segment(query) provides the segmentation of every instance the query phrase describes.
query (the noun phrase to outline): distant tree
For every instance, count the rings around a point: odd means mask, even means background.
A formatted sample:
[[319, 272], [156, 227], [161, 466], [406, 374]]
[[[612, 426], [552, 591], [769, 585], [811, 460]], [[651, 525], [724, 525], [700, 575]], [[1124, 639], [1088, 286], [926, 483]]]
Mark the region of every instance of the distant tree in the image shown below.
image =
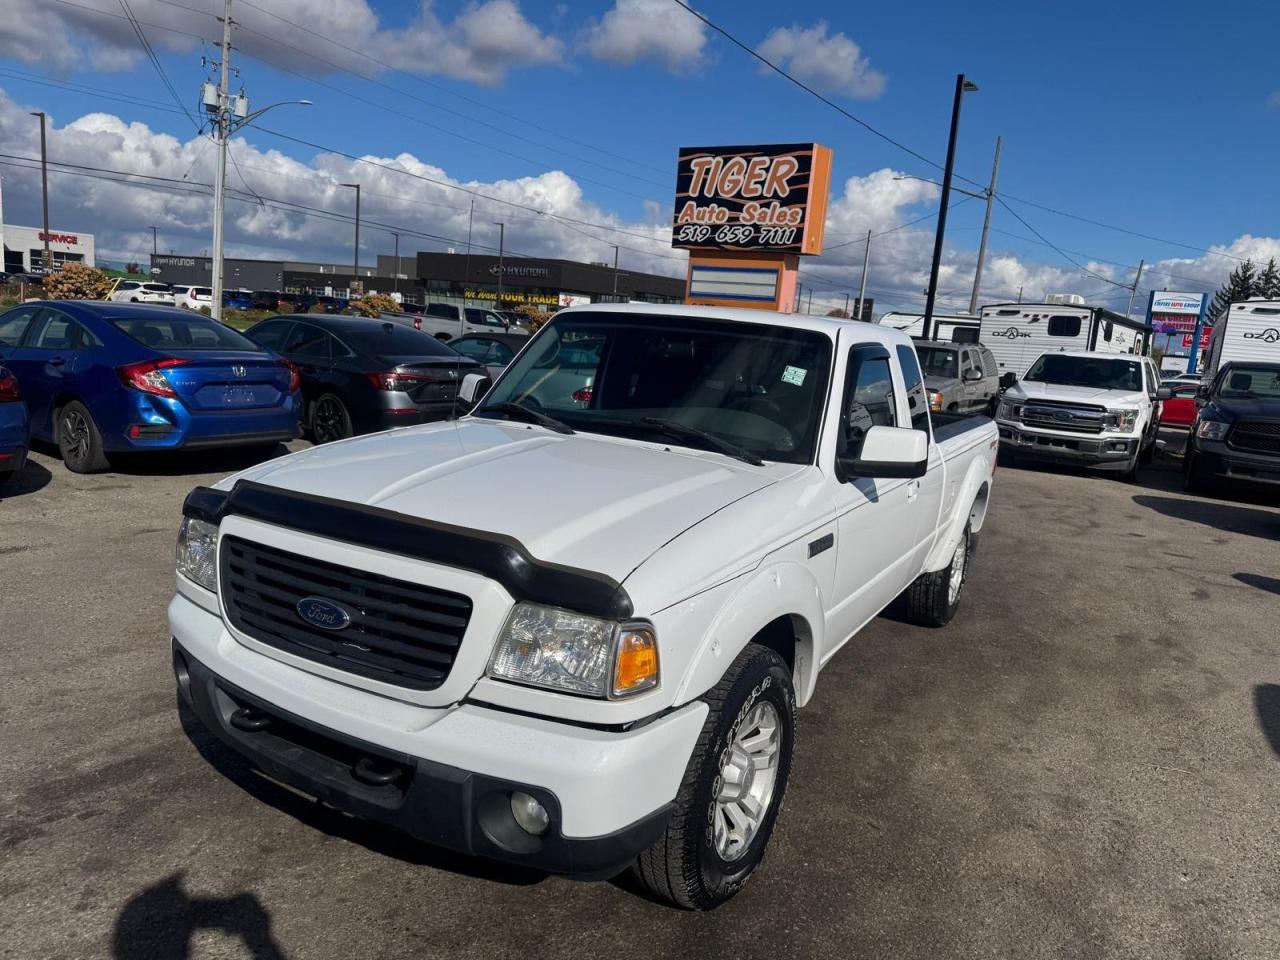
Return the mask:
[[71, 262], [64, 265], [63, 269], [45, 278], [43, 286], [45, 294], [49, 299], [72, 300], [103, 300], [112, 290], [113, 282], [103, 272], [80, 263]]
[[826, 316], [834, 318], [846, 319], [850, 319], [851, 315], [845, 310], [841, 308], [835, 308], [830, 310], [829, 310]]
[[1257, 295], [1270, 299], [1280, 299], [1280, 272], [1275, 259], [1271, 258], [1263, 271], [1258, 278], [1258, 290]]
[[1232, 271], [1227, 280], [1214, 296], [1209, 312], [1209, 317], [1215, 319], [1225, 314], [1231, 303], [1242, 301], [1261, 295], [1256, 269], [1251, 260], [1247, 260]]
[[357, 299], [353, 300], [349, 303], [349, 309], [363, 316], [373, 318], [379, 317], [382, 313], [399, 311], [400, 306], [395, 300], [386, 294], [370, 292]]

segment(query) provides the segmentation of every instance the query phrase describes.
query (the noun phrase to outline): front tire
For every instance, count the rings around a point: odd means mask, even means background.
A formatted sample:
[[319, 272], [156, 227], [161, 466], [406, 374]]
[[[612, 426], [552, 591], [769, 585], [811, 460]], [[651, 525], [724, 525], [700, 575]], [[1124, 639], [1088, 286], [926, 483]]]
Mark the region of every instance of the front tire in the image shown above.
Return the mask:
[[793, 753], [795, 697], [790, 673], [784, 660], [772, 649], [752, 643], [737, 658], [720, 681], [703, 699], [711, 707], [688, 765], [664, 836], [639, 855], [632, 870], [639, 883], [654, 896], [685, 909], [708, 910], [725, 903], [739, 891], [761, 863], [785, 795]]
[[1198, 457], [1192, 449], [1189, 442], [1184, 458], [1184, 488], [1186, 492], [1194, 494], [1204, 494], [1208, 492], [1208, 480], [1198, 466]]
[[317, 445], [351, 437], [354, 431], [350, 414], [342, 399], [333, 394], [324, 394], [313, 403], [309, 420], [309, 431], [313, 442]]
[[60, 409], [57, 416], [57, 441], [64, 464], [71, 472], [82, 474], [98, 473], [109, 469], [110, 465], [103, 449], [102, 437], [87, 408], [78, 401], [71, 401]]
[[921, 574], [905, 592], [906, 616], [911, 622], [924, 626], [941, 627], [949, 623], [959, 608], [977, 540], [967, 524], [948, 565], [940, 571]]

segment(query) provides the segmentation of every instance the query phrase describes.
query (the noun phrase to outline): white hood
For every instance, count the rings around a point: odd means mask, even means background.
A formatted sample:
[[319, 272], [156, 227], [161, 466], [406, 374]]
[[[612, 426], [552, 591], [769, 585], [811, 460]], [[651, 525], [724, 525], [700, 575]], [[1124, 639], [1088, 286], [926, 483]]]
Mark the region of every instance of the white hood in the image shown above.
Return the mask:
[[582, 433], [563, 435], [504, 421], [469, 419], [402, 429], [318, 447], [256, 466], [217, 485], [228, 489], [237, 478], [375, 507], [416, 517], [515, 537], [538, 559], [605, 574], [620, 582], [651, 554], [685, 530], [724, 507], [797, 471], [795, 466], [777, 464], [755, 467], [716, 454]]
[[1087, 403], [1109, 407], [1132, 407], [1138, 405], [1146, 396], [1140, 391], [1121, 390], [1048, 383], [1035, 381], [1019, 381], [1005, 393], [1004, 399], [1013, 400], [1021, 398], [1034, 401], [1038, 399]]

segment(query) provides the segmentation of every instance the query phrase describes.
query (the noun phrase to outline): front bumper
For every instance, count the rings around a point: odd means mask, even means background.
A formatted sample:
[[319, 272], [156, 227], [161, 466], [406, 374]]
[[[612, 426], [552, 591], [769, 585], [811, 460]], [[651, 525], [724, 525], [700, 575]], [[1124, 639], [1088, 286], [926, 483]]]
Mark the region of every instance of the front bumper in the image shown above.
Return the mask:
[[1212, 441], [1193, 436], [1191, 441], [1196, 455], [1195, 469], [1200, 474], [1258, 483], [1280, 485], [1280, 456], [1273, 456], [1236, 450], [1223, 441]]
[[[246, 648], [225, 631], [221, 619], [179, 594], [169, 606], [179, 696], [209, 730], [270, 777], [348, 813], [394, 827], [420, 840], [465, 853], [581, 878], [614, 875], [664, 832], [670, 809], [707, 712], [706, 704], [694, 703], [628, 730], [593, 729], [466, 703], [447, 708], [428, 708], [393, 700], [326, 679]], [[537, 798], [550, 814], [551, 828], [539, 838], [520, 830], [510, 812], [510, 794], [518, 789]], [[237, 710], [265, 719], [260, 730], [248, 730], [236, 725]], [[393, 772], [394, 781], [379, 785], [360, 778], [371, 768]]]
[[1088, 466], [1100, 469], [1124, 469], [1136, 454], [1140, 437], [1134, 436], [1067, 435], [1028, 430], [1010, 421], [997, 421], [1001, 448], [1023, 455], [1030, 455], [1047, 461]]

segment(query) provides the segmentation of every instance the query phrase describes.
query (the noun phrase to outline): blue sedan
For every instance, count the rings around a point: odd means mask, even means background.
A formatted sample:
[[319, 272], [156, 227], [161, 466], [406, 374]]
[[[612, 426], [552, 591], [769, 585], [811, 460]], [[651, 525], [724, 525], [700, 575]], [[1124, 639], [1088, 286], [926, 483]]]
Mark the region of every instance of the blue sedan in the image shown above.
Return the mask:
[[75, 473], [107, 470], [111, 453], [183, 449], [220, 445], [273, 445], [299, 436], [302, 405], [299, 375], [293, 365], [221, 323], [189, 311], [147, 305], [93, 301], [28, 302], [0, 314], [0, 359], [18, 379], [29, 411], [31, 436], [58, 444], [65, 465]]
[[0, 366], [0, 487], [22, 470], [29, 445], [29, 427], [27, 410], [17, 378], [5, 366]]

